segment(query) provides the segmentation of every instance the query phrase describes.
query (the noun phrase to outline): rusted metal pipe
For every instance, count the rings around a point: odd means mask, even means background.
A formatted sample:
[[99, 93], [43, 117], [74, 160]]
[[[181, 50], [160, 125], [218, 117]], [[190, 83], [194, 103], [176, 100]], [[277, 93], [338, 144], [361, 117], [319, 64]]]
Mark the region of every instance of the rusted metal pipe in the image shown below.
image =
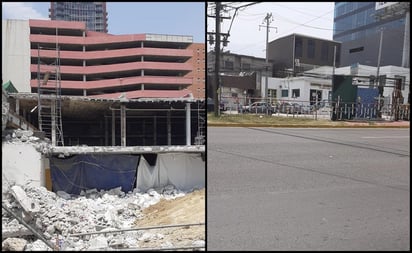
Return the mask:
[[133, 228], [124, 229], [114, 230], [104, 231], [92, 232], [84, 233], [72, 234], [68, 236], [82, 236], [96, 234], [116, 233], [130, 231], [146, 230], [163, 228], [182, 227], [190, 226], [194, 226], [205, 225], [205, 223], [192, 223], [190, 224], [177, 224], [171, 225], [153, 226], [149, 227]]
[[54, 250], [58, 251], [55, 246], [48, 241], [47, 240], [44, 236], [37, 231], [28, 224], [20, 217], [15, 214], [9, 209], [6, 207], [4, 203], [2, 203], [2, 208], [5, 210], [15, 218], [23, 225], [31, 231], [35, 236], [41, 240], [49, 247]]

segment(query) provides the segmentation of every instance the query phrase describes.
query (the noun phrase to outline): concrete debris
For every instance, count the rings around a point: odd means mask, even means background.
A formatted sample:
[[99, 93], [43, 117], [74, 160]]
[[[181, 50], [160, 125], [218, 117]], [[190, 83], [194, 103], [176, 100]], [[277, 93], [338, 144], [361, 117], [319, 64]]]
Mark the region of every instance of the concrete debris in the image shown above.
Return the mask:
[[[79, 236], [70, 236], [74, 234], [132, 228], [135, 221], [143, 216], [142, 210], [158, 202], [162, 199], [170, 199], [187, 194], [170, 185], [160, 189], [151, 189], [146, 192], [131, 191], [127, 193], [122, 192], [120, 187], [105, 191], [94, 189], [85, 190], [79, 195], [71, 195], [63, 191], [55, 193], [49, 191], [44, 187], [38, 187], [28, 184], [24, 186], [15, 185], [8, 188], [6, 193], [3, 192], [3, 203], [16, 213], [29, 213], [33, 216], [30, 224], [55, 246], [62, 250], [107, 250], [133, 248], [138, 247], [139, 242], [159, 241], [165, 238], [163, 234], [138, 231], [129, 231], [121, 233], [108, 233]], [[9, 241], [3, 241], [3, 250], [15, 248], [21, 249], [25, 247], [26, 251], [52, 250], [43, 242], [27, 232], [15, 219], [6, 212], [2, 212], [2, 237]], [[24, 232], [10, 234], [11, 230]], [[27, 240], [13, 238], [10, 236], [21, 237]], [[5, 237], [8, 232], [9, 236]]]
[[8, 120], [10, 105], [9, 103], [2, 99], [2, 130], [4, 131], [6, 128]]
[[48, 247], [42, 240], [38, 239], [36, 241], [27, 244], [26, 247], [25, 251], [54, 251]]
[[5, 130], [3, 134], [4, 139], [3, 140], [3, 141], [7, 141], [9, 143], [16, 143], [14, 144], [23, 143], [28, 143], [32, 145], [38, 151], [43, 154], [49, 154], [52, 149], [51, 141], [47, 138], [40, 138], [34, 135], [33, 131], [29, 130], [24, 130], [17, 129], [13, 130]]
[[70, 200], [71, 199], [71, 195], [63, 191], [57, 191], [57, 195], [62, 198], [66, 200]]
[[20, 238], [8, 238], [2, 242], [2, 251], [23, 251], [25, 247], [27, 244], [27, 240]]
[[39, 206], [36, 202], [35, 202], [28, 198], [25, 192], [20, 186], [16, 185], [10, 188], [10, 192], [26, 213], [31, 214], [35, 214], [40, 211]]
[[204, 240], [195, 240], [197, 241], [193, 241], [192, 244], [193, 247], [205, 247], [206, 244]]
[[107, 239], [104, 235], [100, 235], [96, 237], [91, 239], [89, 242], [90, 245], [88, 249], [91, 250], [104, 250], [108, 248], [108, 244]]

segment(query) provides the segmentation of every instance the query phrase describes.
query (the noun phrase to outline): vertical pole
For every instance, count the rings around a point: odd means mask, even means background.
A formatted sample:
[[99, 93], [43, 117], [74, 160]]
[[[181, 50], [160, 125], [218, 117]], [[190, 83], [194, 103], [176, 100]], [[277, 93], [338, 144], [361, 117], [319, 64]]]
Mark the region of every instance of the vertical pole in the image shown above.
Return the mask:
[[186, 145], [191, 145], [191, 116], [190, 103], [186, 103]]
[[333, 63], [333, 68], [332, 79], [334, 74], [335, 76], [336, 61], [336, 44], [334, 47]]
[[121, 146], [126, 146], [126, 113], [125, 106], [123, 103], [121, 106]]
[[269, 28], [269, 19], [271, 15], [272, 14], [267, 13], [266, 20], [266, 51], [265, 68], [265, 86], [264, 97], [266, 102], [268, 102], [268, 55], [269, 57], [268, 50], [268, 46]]
[[158, 116], [154, 115], [153, 124], [153, 145], [157, 145], [157, 117]]
[[292, 69], [293, 75], [294, 77], [295, 69], [295, 57], [296, 41], [296, 34], [294, 34], [293, 39], [293, 48], [292, 55], [293, 53], [292, 65]]
[[170, 147], [171, 143], [171, 111], [169, 111], [171, 110], [167, 111], [167, 142]]
[[409, 68], [410, 61], [409, 57], [410, 51], [410, 11], [408, 10], [406, 11], [405, 20], [405, 26], [404, 39], [403, 48], [402, 63], [402, 67], [407, 68]]
[[216, 117], [219, 116], [220, 112], [218, 95], [218, 91], [220, 91], [219, 73], [220, 69], [220, 26], [221, 20], [220, 18], [221, 2], [216, 2], [216, 12], [215, 27], [216, 31], [215, 38], [216, 36], [215, 47], [215, 79], [213, 93], [214, 91], [214, 113]]
[[104, 120], [104, 124], [105, 138], [105, 144], [103, 145], [108, 146], [109, 141], [108, 140], [108, 118], [105, 114]]
[[51, 99], [51, 125], [52, 123], [51, 129], [52, 127], [51, 132], [52, 144], [53, 146], [57, 146], [56, 133], [56, 100]]
[[111, 120], [112, 124], [112, 146], [115, 146], [116, 145], [115, 140], [115, 110], [112, 110], [112, 122]]
[[375, 82], [376, 87], [379, 83], [379, 73], [381, 57], [382, 46], [383, 34], [383, 28], [381, 28], [380, 35], [379, 51], [378, 54], [377, 71], [377, 75], [375, 81]]

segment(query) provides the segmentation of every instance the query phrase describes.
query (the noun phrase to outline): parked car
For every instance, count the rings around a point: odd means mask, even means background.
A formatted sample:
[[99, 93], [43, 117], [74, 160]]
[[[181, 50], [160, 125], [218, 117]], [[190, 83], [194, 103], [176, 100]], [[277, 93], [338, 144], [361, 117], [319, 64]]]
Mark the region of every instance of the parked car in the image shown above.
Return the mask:
[[[209, 112], [213, 112], [214, 110], [214, 100], [211, 98], [207, 98], [207, 111]], [[224, 104], [222, 103], [220, 103], [220, 111], [223, 111], [224, 109]]]
[[243, 106], [243, 111], [250, 113], [257, 113], [262, 114], [260, 113], [268, 114], [272, 114], [274, 113], [274, 109], [273, 106], [266, 102], [262, 101], [260, 102], [255, 102], [249, 105], [245, 106]]

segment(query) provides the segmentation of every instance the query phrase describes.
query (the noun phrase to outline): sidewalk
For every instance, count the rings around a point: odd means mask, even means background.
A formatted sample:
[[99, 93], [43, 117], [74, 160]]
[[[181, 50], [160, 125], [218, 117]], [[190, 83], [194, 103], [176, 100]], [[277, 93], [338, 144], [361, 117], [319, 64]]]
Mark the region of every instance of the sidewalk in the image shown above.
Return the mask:
[[345, 125], [352, 126], [367, 126], [386, 127], [396, 127], [409, 128], [410, 126], [410, 121], [345, 121]]

